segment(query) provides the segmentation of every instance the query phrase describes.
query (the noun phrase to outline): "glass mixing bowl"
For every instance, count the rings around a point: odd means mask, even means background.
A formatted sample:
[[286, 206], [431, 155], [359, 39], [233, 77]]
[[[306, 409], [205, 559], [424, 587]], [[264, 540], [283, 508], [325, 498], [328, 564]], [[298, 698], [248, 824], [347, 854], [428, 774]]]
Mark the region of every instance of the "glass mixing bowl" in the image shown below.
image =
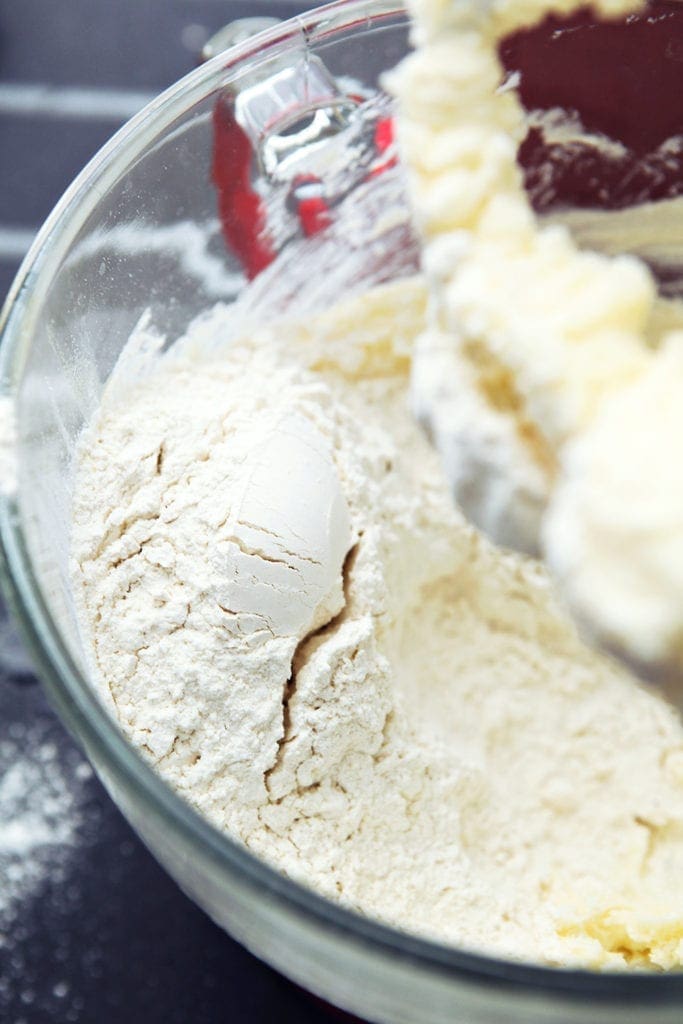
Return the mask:
[[231, 263], [220, 238], [211, 173], [212, 113], [225, 88], [257, 82], [295, 66], [308, 66], [317, 55], [338, 82], [355, 78], [366, 92], [378, 89], [378, 73], [394, 64], [407, 50], [407, 18], [399, 5], [383, 0], [345, 0], [271, 29], [216, 57], [155, 100], [110, 141], [69, 189], [38, 236], [14, 284], [3, 317], [0, 377], [5, 410], [13, 404], [16, 434], [7, 454], [16, 460], [16, 486], [0, 503], [0, 529], [5, 587], [51, 697], [69, 728], [84, 748], [113, 799], [171, 876], [218, 924], [258, 956], [319, 997], [370, 1021], [397, 1024], [534, 1024], [680, 1022], [683, 1011], [683, 977], [586, 973], [513, 964], [422, 941], [347, 911], [283, 877], [209, 825], [167, 787], [122, 736], [88, 682], [72, 606], [67, 571], [71, 456], [76, 438], [135, 323], [148, 308], [155, 324], [171, 338], [179, 335], [197, 313], [219, 299], [232, 299], [245, 284], [236, 261]]

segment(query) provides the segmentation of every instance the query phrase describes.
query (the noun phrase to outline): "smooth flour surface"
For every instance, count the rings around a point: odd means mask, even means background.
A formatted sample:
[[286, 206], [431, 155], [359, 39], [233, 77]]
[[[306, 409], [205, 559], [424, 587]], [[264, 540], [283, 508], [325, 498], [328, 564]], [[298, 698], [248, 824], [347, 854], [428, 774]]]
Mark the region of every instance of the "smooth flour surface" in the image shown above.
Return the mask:
[[668, 968], [683, 963], [683, 728], [673, 709], [583, 646], [553, 600], [545, 574], [536, 563], [495, 549], [455, 509], [436, 457], [410, 415], [407, 398], [410, 346], [423, 321], [424, 285], [417, 279], [379, 288], [323, 315], [255, 332], [229, 344], [231, 311], [218, 306], [165, 354], [143, 326], [134, 336], [77, 451], [72, 542], [74, 588], [94, 679], [126, 734], [171, 785], [219, 828], [282, 871], [343, 904], [407, 930], [489, 953], [547, 963]]

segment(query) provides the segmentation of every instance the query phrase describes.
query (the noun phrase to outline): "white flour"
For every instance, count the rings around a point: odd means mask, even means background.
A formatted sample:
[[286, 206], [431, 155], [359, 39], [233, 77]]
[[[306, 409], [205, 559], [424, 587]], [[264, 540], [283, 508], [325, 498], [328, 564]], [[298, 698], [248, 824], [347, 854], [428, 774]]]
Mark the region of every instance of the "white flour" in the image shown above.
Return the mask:
[[0, 949], [10, 945], [13, 925], [24, 900], [38, 893], [47, 882], [58, 883], [62, 879], [81, 823], [80, 804], [83, 781], [91, 776], [91, 768], [80, 762], [74, 766], [63, 763], [58, 756], [57, 748], [40, 721], [29, 724], [14, 722], [0, 744]]
[[407, 410], [408, 345], [422, 324], [424, 290], [420, 282], [398, 282], [303, 324], [293, 323], [220, 347], [230, 330], [230, 311], [219, 306], [164, 356], [143, 329], [133, 339], [79, 448], [73, 512], [73, 582], [94, 678], [125, 732], [173, 787], [216, 825], [291, 876], [368, 915], [454, 944], [507, 956], [558, 964], [669, 967], [683, 962], [683, 728], [671, 708], [583, 647], [553, 604], [545, 575], [536, 564], [494, 549], [454, 509], [439, 464]]

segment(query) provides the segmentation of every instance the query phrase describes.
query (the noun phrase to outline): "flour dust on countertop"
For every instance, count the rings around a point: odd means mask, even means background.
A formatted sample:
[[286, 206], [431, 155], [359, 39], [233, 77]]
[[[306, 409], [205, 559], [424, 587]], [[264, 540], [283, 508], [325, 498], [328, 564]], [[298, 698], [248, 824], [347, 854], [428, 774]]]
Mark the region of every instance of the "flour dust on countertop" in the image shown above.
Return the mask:
[[[36, 1014], [45, 1013], [52, 1019], [73, 1020], [78, 999], [71, 991], [65, 951], [69, 940], [62, 927], [77, 906], [81, 895], [81, 863], [84, 851], [90, 848], [102, 820], [93, 798], [93, 772], [75, 747], [68, 740], [27, 671], [27, 660], [7, 627], [0, 658], [3, 674], [0, 686], [0, 1019], [9, 1021], [34, 1020]], [[92, 943], [88, 952], [79, 949], [79, 961], [94, 952]], [[5, 611], [0, 608], [0, 619], [6, 626]], [[82, 943], [83, 927], [78, 928]]]

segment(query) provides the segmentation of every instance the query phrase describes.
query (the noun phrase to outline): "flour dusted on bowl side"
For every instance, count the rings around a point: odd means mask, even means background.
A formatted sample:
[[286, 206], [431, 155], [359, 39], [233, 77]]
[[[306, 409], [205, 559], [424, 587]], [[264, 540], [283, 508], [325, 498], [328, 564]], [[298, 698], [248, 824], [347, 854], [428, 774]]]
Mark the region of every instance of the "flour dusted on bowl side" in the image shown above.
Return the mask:
[[[425, 284], [415, 278], [375, 289], [307, 321], [284, 321], [220, 345], [230, 333], [230, 309], [218, 306], [167, 351], [145, 342], [146, 373], [138, 382], [123, 358], [78, 446], [72, 540], [74, 590], [95, 682], [129, 738], [174, 789], [219, 828], [281, 871], [350, 908], [412, 932], [493, 955], [559, 965], [670, 968], [683, 962], [683, 907], [677, 887], [683, 868], [683, 727], [671, 707], [583, 646], [555, 605], [545, 573], [535, 562], [495, 549], [454, 508], [439, 462], [409, 412], [408, 383], [411, 342], [423, 324]], [[134, 359], [140, 338], [132, 338], [127, 359]]]

